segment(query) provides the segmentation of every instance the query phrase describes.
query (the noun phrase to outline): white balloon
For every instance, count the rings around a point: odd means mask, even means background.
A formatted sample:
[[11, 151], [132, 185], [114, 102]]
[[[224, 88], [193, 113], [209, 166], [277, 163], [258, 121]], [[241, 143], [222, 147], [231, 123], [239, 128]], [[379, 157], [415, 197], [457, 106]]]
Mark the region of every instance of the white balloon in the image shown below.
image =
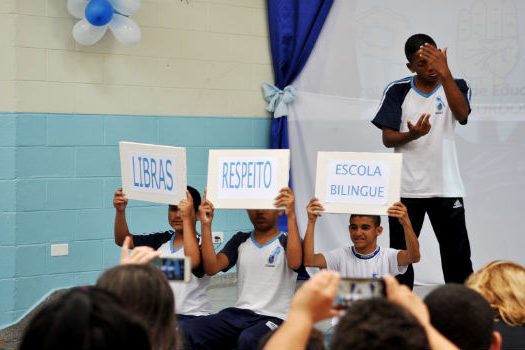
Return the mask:
[[109, 24], [110, 29], [116, 38], [122, 43], [126, 45], [135, 45], [140, 41], [141, 37], [141, 32], [140, 28], [134, 21], [127, 17], [115, 13], [112, 20]]
[[139, 9], [141, 5], [141, 0], [109, 0], [115, 10], [123, 14], [128, 15], [132, 15], [136, 13]]
[[80, 19], [84, 17], [85, 13], [85, 9], [90, 0], [67, 0], [67, 7], [70, 14], [74, 17]]
[[106, 31], [108, 26], [107, 25], [103, 26], [95, 26], [91, 24], [84, 18], [75, 24], [73, 28], [73, 36], [76, 41], [80, 44], [85, 46], [92, 45], [99, 41], [102, 38]]

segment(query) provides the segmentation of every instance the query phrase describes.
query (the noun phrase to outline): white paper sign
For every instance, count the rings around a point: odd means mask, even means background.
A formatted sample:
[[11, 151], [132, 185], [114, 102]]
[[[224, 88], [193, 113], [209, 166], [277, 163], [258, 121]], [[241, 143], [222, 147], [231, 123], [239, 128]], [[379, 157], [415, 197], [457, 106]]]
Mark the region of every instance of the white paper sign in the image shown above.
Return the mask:
[[124, 194], [129, 199], [133, 199], [168, 204], [178, 204], [180, 200], [186, 197], [186, 148], [136, 143], [130, 142], [119, 142], [120, 153], [122, 184]]
[[289, 172], [289, 150], [253, 150], [209, 150], [209, 156], [207, 194], [208, 198], [216, 208], [231, 209], [275, 209], [273, 203], [281, 188], [288, 186]]
[[315, 192], [327, 212], [380, 215], [386, 215], [388, 207], [400, 199], [400, 187], [402, 154], [394, 153], [366, 153], [344, 152], [318, 152], [317, 165], [316, 187]]

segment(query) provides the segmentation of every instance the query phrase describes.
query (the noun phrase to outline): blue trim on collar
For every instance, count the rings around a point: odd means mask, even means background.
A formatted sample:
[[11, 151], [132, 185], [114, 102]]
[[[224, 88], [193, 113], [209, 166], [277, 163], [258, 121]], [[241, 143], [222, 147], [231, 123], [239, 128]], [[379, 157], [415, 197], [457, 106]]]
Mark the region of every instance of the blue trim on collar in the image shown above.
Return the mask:
[[254, 237], [254, 231], [251, 231], [251, 233], [250, 237], [252, 241], [257, 248], [262, 248], [270, 244], [280, 237], [284, 232], [282, 231], [280, 231], [280, 233], [270, 241], [266, 243], [263, 245], [259, 245], [256, 241]]
[[176, 232], [172, 231], [173, 232], [172, 236], [170, 240], [170, 250], [172, 254], [177, 252], [184, 247], [182, 245], [176, 249], [173, 248], [174, 241], [176, 234]]
[[377, 247], [375, 251], [369, 254], [364, 255], [357, 252], [356, 251], [354, 246], [352, 246], [351, 249], [354, 256], [360, 259], [366, 260], [374, 258], [380, 251], [380, 246]]
[[415, 86], [414, 81], [415, 76], [412, 76], [410, 82], [412, 89], [413, 89], [420, 95], [426, 98], [430, 97], [431, 96], [440, 88], [442, 84], [440, 83], [433, 91], [428, 94], [426, 94], [422, 92]]

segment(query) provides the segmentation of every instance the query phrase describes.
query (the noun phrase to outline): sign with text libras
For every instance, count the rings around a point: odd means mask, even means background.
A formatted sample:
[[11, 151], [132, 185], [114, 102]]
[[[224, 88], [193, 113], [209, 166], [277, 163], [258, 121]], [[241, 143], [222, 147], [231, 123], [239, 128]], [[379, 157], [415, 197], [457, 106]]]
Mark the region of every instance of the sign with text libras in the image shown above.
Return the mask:
[[333, 213], [345, 213], [379, 215], [386, 215], [389, 207], [394, 203], [400, 200], [402, 154], [396, 153], [369, 153], [347, 152], [317, 152], [317, 165], [315, 194], [325, 208], [326, 212]]
[[168, 204], [178, 204], [181, 199], [186, 198], [186, 148], [127, 142], [119, 142], [120, 153], [122, 184], [123, 191], [128, 199], [133, 199]]
[[273, 203], [280, 189], [288, 186], [290, 161], [289, 150], [209, 150], [207, 193], [208, 198], [216, 208], [231, 209], [275, 209]]

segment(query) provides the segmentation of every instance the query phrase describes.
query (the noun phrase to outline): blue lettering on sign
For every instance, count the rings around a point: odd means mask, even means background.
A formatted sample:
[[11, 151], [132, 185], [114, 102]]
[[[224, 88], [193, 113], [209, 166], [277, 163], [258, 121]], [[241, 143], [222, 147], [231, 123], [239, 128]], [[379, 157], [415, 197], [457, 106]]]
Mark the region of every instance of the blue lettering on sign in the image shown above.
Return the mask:
[[158, 190], [169, 191], [173, 190], [174, 184], [172, 162], [170, 159], [165, 160], [161, 158], [152, 156], [146, 157], [138, 157], [132, 156], [131, 158], [133, 173], [133, 186], [143, 188]]
[[170, 192], [173, 188], [173, 178], [171, 172], [171, 171], [168, 166], [173, 164], [172, 163], [171, 160], [168, 159], [166, 162], [166, 174], [169, 179], [170, 179], [170, 183], [171, 184], [167, 185], [167, 188]]
[[346, 196], [361, 197], [380, 198], [384, 198], [384, 186], [355, 185], [330, 185], [330, 195], [335, 196]]
[[341, 164], [337, 163], [335, 167], [335, 174], [338, 175], [361, 176], [382, 176], [381, 169], [379, 166], [364, 165], [348, 164]]
[[255, 162], [251, 161], [243, 162], [240, 161], [236, 162], [223, 162], [222, 166], [221, 187], [227, 189], [244, 189], [248, 188], [252, 189], [269, 188], [272, 183], [272, 165], [270, 161], [259, 161]]

